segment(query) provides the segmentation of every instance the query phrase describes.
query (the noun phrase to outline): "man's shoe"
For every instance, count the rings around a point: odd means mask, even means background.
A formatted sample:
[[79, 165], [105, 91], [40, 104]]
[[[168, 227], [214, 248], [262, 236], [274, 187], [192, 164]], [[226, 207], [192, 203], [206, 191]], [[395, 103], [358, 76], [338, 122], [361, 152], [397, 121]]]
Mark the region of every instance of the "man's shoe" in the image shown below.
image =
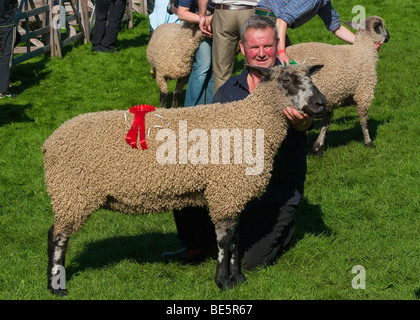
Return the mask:
[[178, 262], [190, 264], [197, 263], [204, 261], [207, 257], [209, 253], [209, 249], [207, 248], [203, 249], [203, 248], [196, 249], [184, 248], [180, 249], [180, 250], [172, 252], [166, 252], [161, 255], [165, 262], [174, 261], [178, 261]]
[[8, 92], [6, 93], [0, 93], [0, 99], [3, 98], [14, 98], [17, 96], [13, 94], [12, 94]]

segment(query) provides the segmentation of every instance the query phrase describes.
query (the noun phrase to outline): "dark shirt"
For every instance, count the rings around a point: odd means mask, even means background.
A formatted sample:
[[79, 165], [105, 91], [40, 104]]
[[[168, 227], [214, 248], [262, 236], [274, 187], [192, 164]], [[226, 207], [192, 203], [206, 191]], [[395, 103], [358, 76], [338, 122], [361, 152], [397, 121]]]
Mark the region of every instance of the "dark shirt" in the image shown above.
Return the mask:
[[[199, 9], [198, 8], [198, 0], [175, 0], [174, 2], [174, 6], [177, 7], [181, 6], [184, 7], [189, 8], [191, 12], [196, 13], [198, 13]], [[212, 14], [214, 11], [214, 5], [211, 0], [208, 1], [207, 10], [209, 10]]]
[[[262, 205], [275, 204], [283, 204], [298, 205], [303, 194], [303, 188], [307, 170], [306, 159], [306, 131], [296, 131], [292, 126], [289, 126], [288, 132], [277, 153], [274, 160], [272, 175], [270, 182], [264, 195], [248, 204], [251, 207]], [[219, 102], [223, 103], [245, 99], [250, 93], [248, 89], [247, 78], [249, 72], [246, 67], [242, 73], [230, 79], [223, 85], [219, 88], [213, 98], [213, 103]], [[280, 63], [278, 59], [276, 65]]]
[[16, 0], [1, 0], [0, 3], [0, 26], [3, 27], [7, 27], [14, 26], [15, 24], [15, 16], [14, 7], [18, 5], [18, 1]]

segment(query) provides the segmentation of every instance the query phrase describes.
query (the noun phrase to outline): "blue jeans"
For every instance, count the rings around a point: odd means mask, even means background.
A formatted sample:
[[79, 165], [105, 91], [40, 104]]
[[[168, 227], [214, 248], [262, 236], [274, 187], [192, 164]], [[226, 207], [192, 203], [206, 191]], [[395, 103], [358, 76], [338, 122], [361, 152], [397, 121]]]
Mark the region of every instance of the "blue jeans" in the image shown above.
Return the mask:
[[200, 45], [196, 53], [191, 73], [189, 78], [185, 100], [184, 105], [185, 107], [212, 103], [213, 95], [213, 77], [211, 63], [211, 54], [212, 40], [208, 38], [205, 38]]

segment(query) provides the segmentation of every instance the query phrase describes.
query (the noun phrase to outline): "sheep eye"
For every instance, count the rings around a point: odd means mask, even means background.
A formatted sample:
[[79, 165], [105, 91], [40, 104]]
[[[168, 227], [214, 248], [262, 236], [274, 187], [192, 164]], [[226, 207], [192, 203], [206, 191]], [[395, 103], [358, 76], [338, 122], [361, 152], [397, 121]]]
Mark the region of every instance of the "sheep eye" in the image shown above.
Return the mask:
[[382, 34], [382, 26], [381, 24], [377, 24], [374, 28], [374, 31], [378, 34]]

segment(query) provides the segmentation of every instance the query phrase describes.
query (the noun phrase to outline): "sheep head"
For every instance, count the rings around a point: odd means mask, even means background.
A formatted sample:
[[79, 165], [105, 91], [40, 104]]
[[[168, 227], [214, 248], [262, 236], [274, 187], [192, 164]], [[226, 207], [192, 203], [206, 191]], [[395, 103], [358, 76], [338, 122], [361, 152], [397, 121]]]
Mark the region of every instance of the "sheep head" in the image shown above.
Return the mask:
[[324, 65], [303, 66], [305, 65], [290, 65], [288, 66], [277, 66], [270, 68], [265, 68], [250, 66], [247, 67], [252, 71], [264, 76], [261, 80], [261, 82], [268, 81], [277, 81], [280, 88], [290, 100], [293, 107], [303, 114], [306, 113], [314, 118], [321, 118], [326, 111], [326, 106], [327, 102], [323, 94], [318, 89], [312, 81], [311, 76], [317, 73]]
[[389, 33], [386, 27], [385, 28], [385, 23], [383, 19], [377, 16], [371, 16], [358, 22], [352, 21], [344, 21], [343, 23], [349, 27], [357, 30], [356, 34], [362, 32], [367, 32], [372, 39], [375, 43], [380, 45], [384, 43], [389, 41], [390, 37]]

